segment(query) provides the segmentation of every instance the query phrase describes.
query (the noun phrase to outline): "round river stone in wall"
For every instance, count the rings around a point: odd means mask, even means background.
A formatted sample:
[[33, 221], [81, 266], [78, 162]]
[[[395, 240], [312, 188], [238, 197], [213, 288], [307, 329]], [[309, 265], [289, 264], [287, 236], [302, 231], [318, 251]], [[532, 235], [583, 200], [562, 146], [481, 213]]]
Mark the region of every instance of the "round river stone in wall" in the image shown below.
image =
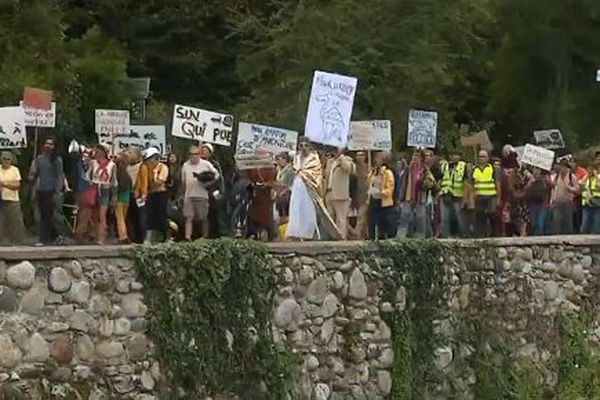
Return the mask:
[[67, 291], [71, 288], [71, 279], [69, 275], [66, 270], [60, 267], [55, 267], [57, 268], [53, 268], [49, 276], [49, 285], [51, 290], [58, 293], [63, 293]]

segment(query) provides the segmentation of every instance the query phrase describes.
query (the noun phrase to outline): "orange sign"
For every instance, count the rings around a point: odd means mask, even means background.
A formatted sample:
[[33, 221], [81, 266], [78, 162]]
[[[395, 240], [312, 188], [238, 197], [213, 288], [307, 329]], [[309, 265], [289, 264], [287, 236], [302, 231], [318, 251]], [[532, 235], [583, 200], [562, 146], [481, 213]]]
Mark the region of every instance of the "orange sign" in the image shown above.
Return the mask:
[[35, 109], [46, 110], [51, 110], [52, 99], [53, 95], [52, 91], [35, 88], [26, 87], [24, 91], [23, 98], [23, 102], [26, 107]]

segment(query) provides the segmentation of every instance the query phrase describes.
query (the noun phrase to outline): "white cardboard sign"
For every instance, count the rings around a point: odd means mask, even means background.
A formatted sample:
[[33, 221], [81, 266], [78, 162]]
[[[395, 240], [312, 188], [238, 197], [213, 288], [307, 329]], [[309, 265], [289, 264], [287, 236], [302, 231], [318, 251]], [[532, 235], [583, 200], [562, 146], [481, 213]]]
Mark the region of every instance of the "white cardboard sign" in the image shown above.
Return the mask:
[[17, 107], [4, 107], [0, 108], [0, 148], [4, 149], [17, 148], [26, 148], [27, 146], [26, 128], [25, 121], [25, 110], [19, 106]]
[[114, 136], [128, 134], [130, 123], [130, 112], [127, 110], [117, 110], [97, 109], [95, 112], [95, 131], [97, 134], [100, 143], [107, 142], [113, 142]]
[[130, 128], [129, 133], [124, 135], [122, 134], [115, 135], [113, 145], [114, 145], [115, 153], [119, 152], [130, 147], [138, 147], [144, 150], [153, 147], [157, 148], [163, 155], [167, 154], [166, 133], [166, 127], [162, 125], [132, 125]]
[[551, 171], [554, 162], [555, 152], [541, 147], [532, 145], [527, 143], [520, 161], [522, 163], [531, 165], [542, 169], [547, 171]]
[[233, 116], [197, 108], [180, 105], [175, 105], [174, 109], [172, 131], [173, 136], [226, 146], [231, 145], [234, 120]]
[[438, 115], [437, 112], [426, 111], [411, 109], [409, 112], [407, 139], [407, 147], [428, 148], [435, 148], [436, 144], [437, 128]]
[[239, 122], [236, 150], [236, 155], [242, 155], [255, 154], [257, 150], [263, 150], [274, 155], [284, 152], [296, 151], [298, 132], [279, 128], [260, 125], [251, 123]]
[[25, 115], [25, 127], [41, 127], [54, 128], [56, 124], [56, 102], [52, 102], [50, 110], [39, 109], [27, 107], [24, 105], [23, 101], [20, 101], [20, 106], [24, 109]]
[[311, 141], [336, 147], [343, 148], [347, 146], [354, 99], [358, 82], [357, 78], [318, 71], [314, 73], [305, 126], [305, 134]]
[[561, 131], [557, 129], [551, 129], [545, 130], [534, 131], [534, 137], [537, 145], [544, 148], [553, 150], [554, 149], [561, 149], [565, 147], [565, 144], [562, 135]]
[[348, 149], [352, 151], [356, 151], [360, 150], [367, 151], [371, 150], [376, 151], [390, 151], [392, 147], [391, 124], [391, 120], [374, 120], [370, 121], [355, 121], [351, 122], [351, 127], [348, 145]]

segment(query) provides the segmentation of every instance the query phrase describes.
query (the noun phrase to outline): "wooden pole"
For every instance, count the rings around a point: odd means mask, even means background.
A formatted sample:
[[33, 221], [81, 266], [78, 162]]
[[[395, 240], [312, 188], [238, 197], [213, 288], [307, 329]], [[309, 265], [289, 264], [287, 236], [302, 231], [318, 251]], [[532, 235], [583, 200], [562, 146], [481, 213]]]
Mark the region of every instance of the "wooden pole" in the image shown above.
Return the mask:
[[38, 142], [39, 138], [38, 127], [34, 127], [34, 151], [33, 156], [34, 158], [37, 156], [38, 152]]

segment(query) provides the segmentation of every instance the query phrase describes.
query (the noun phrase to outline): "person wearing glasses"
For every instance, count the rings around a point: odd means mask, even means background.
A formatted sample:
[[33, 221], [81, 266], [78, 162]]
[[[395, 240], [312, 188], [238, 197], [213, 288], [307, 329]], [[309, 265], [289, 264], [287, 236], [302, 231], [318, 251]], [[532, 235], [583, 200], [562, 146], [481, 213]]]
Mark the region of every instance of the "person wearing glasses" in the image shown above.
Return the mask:
[[213, 182], [219, 179], [219, 173], [210, 161], [202, 159], [201, 154], [201, 149], [197, 146], [192, 146], [189, 151], [189, 159], [182, 167], [181, 191], [183, 194], [183, 212], [185, 219], [185, 240], [191, 241], [195, 222], [200, 222], [201, 236], [207, 239], [209, 232], [208, 216], [209, 210], [209, 195], [207, 187]]
[[24, 227], [19, 195], [19, 191], [21, 184], [21, 177], [19, 169], [13, 165], [14, 161], [13, 154], [6, 151], [1, 153], [0, 181], [1, 197], [2, 203], [0, 211], [0, 219], [1, 239], [13, 245], [21, 243], [24, 231]]

